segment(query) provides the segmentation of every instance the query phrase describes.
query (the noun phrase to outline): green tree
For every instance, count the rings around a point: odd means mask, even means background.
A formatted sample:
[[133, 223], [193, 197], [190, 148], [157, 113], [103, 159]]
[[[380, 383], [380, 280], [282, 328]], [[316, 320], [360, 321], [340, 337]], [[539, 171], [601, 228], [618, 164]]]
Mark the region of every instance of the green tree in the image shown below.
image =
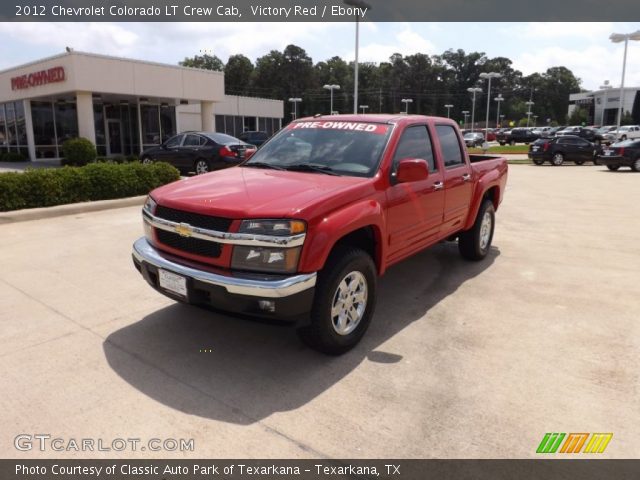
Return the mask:
[[224, 71], [224, 64], [221, 59], [214, 55], [202, 54], [204, 55], [196, 55], [193, 57], [186, 57], [183, 61], [179, 63], [181, 66], [195, 68], [218, 71]]
[[243, 95], [247, 95], [249, 92], [254, 67], [249, 58], [241, 54], [240, 54], [230, 56], [224, 68], [225, 78], [225, 92], [229, 94]]
[[571, 125], [581, 125], [585, 124], [588, 120], [588, 111], [585, 109], [580, 107], [576, 107], [573, 111], [568, 117], [567, 122]]

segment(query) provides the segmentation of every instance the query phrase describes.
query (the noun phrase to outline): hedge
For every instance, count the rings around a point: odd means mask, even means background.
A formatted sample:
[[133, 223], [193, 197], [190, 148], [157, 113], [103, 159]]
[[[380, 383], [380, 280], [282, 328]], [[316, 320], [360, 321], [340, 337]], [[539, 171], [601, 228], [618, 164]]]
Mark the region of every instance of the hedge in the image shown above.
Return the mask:
[[156, 163], [148, 165], [137, 163], [117, 164], [95, 163], [82, 167], [65, 167], [54, 169], [29, 169], [22, 173], [14, 172], [0, 173], [0, 211], [4, 211], [51, 206], [79, 202], [120, 198], [146, 194], [154, 188], [180, 179], [179, 171], [167, 163]]
[[79, 166], [83, 166], [94, 161], [97, 155], [97, 150], [93, 143], [88, 139], [80, 137], [81, 138], [72, 138], [65, 141], [62, 146], [63, 158], [63, 165]]

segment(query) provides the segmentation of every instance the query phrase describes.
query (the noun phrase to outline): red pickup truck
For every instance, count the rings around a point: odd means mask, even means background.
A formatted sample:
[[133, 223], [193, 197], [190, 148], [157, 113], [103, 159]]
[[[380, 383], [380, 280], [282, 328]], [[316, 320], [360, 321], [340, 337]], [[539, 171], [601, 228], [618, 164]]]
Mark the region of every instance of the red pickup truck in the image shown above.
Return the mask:
[[132, 253], [135, 266], [151, 286], [170, 298], [193, 304], [206, 305], [226, 311], [295, 321], [301, 338], [312, 347], [329, 354], [340, 354], [350, 349], [362, 338], [372, 319], [376, 301], [376, 280], [388, 267], [444, 239], [458, 239], [461, 256], [471, 260], [481, 260], [488, 254], [492, 240], [496, 211], [503, 198], [508, 168], [504, 158], [468, 154], [457, 124], [445, 118], [418, 116], [368, 115], [306, 117], [292, 123], [263, 145], [252, 157], [239, 166], [166, 185], [151, 192], [142, 210], [145, 236], [135, 242]]

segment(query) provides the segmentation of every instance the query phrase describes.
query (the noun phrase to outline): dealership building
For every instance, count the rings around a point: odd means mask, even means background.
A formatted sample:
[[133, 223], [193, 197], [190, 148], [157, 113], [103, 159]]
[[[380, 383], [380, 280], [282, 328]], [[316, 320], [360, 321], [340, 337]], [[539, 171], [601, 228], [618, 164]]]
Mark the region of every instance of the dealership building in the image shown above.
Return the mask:
[[22, 153], [33, 161], [61, 157], [61, 145], [67, 139], [80, 136], [89, 139], [97, 146], [98, 154], [107, 156], [139, 154], [144, 149], [159, 144], [177, 133], [189, 130], [215, 131], [237, 136], [245, 130], [261, 130], [271, 134], [281, 128], [284, 111], [283, 101], [258, 98], [229, 96], [224, 94], [224, 73], [88, 53], [70, 51], [65, 53], [8, 69], [0, 72], [0, 153], [11, 151]]
[[[616, 125], [621, 101], [620, 88], [610, 88], [592, 91], [571, 94], [569, 100], [568, 115], [570, 116], [578, 107], [587, 110], [588, 119], [586, 123], [598, 125]], [[640, 98], [640, 87], [624, 87], [623, 110], [624, 113], [628, 112], [635, 116], [640, 116], [640, 112], [634, 112], [634, 106], [640, 105]]]

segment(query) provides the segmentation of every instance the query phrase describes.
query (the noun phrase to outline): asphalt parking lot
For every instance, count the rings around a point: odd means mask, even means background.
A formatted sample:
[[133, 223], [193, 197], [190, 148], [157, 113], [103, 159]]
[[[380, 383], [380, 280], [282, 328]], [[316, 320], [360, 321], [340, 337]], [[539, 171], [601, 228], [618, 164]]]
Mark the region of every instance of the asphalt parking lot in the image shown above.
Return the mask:
[[[377, 312], [367, 336], [355, 350], [339, 358], [328, 358], [303, 346], [290, 328], [241, 319], [174, 303], [149, 288], [132, 266], [129, 247], [142, 232], [138, 206], [0, 226], [0, 411], [0, 456], [4, 458], [115, 458], [119, 457], [254, 458], [530, 458], [546, 432], [614, 432], [604, 458], [635, 458], [640, 439], [638, 362], [640, 358], [640, 175], [625, 171], [611, 173], [600, 167], [512, 165], [505, 201], [498, 212], [493, 251], [485, 262], [474, 264], [461, 260], [453, 243], [441, 244], [397, 266], [382, 279]], [[63, 438], [194, 438], [195, 452], [17, 452], [13, 445], [15, 435], [44, 433]]]

